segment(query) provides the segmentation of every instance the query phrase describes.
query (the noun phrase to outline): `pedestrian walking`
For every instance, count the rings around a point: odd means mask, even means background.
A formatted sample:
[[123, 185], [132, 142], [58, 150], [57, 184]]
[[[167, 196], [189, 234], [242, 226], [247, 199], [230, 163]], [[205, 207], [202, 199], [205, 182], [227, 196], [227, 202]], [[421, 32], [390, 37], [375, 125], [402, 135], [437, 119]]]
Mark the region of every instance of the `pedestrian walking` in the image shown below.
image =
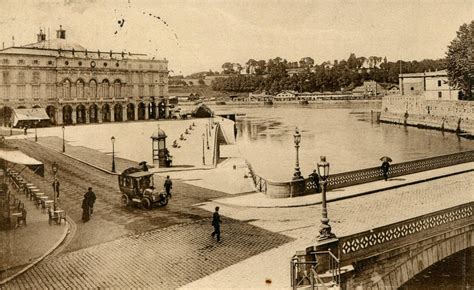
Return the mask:
[[381, 164], [381, 168], [384, 178], [384, 180], [387, 181], [388, 179], [388, 174], [390, 166], [390, 163], [387, 161], [383, 161], [382, 166]]
[[171, 180], [169, 175], [168, 175], [164, 183], [164, 187], [166, 191], [168, 197], [171, 198], [172, 180]]
[[212, 237], [216, 236], [217, 240], [217, 242], [220, 242], [220, 224], [221, 222], [219, 212], [219, 207], [216, 207], [213, 216], [212, 225], [214, 228], [214, 232], [212, 233], [211, 234]]
[[92, 187], [89, 187], [87, 192], [84, 195], [84, 199], [87, 200], [88, 208], [89, 206], [90, 215], [94, 214], [93, 213], [94, 204], [96, 199], [96, 195], [95, 194], [92, 190]]
[[83, 208], [82, 217], [82, 221], [85, 222], [89, 221], [90, 219], [90, 211], [89, 202], [85, 195], [82, 202], [82, 210]]
[[60, 189], [60, 184], [58, 180], [56, 179], [55, 179], [52, 184], [53, 189], [53, 193], [56, 194], [56, 197], [59, 201]]

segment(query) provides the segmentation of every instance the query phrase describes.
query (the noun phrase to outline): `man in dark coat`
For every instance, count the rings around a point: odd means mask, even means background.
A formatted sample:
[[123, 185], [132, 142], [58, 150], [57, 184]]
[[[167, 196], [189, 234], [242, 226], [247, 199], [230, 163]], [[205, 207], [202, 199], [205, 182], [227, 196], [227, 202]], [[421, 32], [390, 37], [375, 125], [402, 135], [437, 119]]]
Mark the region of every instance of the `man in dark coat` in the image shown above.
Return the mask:
[[321, 191], [321, 187], [319, 181], [319, 176], [316, 170], [314, 170], [312, 174], [309, 175], [309, 176], [313, 181], [315, 183], [315, 187], [314, 188], [316, 193], [320, 193]]
[[387, 181], [388, 177], [389, 167], [390, 169], [390, 163], [387, 161], [383, 161], [382, 166], [381, 164], [381, 168], [385, 181]]
[[164, 183], [164, 187], [166, 191], [168, 197], [171, 198], [172, 196], [171, 197], [172, 182], [169, 175], [168, 177], [167, 175], [167, 177]]
[[213, 215], [212, 226], [214, 227], [214, 231], [211, 235], [212, 237], [216, 236], [218, 242], [220, 242], [220, 222], [221, 224], [220, 216], [218, 212], [219, 211], [219, 207], [216, 207]]
[[96, 195], [95, 194], [92, 190], [92, 187], [89, 187], [87, 192], [85, 193], [84, 198], [87, 202], [90, 210], [90, 215], [94, 214], [93, 213], [93, 207], [96, 199]]
[[88, 199], [84, 196], [82, 203], [82, 207], [83, 211], [82, 216], [82, 221], [85, 222], [89, 221], [90, 219], [90, 209]]

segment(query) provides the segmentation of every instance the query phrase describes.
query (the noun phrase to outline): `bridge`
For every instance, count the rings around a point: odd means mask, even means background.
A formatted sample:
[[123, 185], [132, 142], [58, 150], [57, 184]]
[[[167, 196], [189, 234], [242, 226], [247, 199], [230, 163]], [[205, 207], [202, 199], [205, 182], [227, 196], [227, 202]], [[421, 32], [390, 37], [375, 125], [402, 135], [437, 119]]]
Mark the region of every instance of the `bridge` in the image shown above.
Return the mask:
[[[375, 289], [398, 288], [417, 274], [433, 264], [455, 253], [474, 246], [474, 221], [473, 217], [474, 193], [472, 188], [455, 206], [452, 202], [449, 206], [435, 207], [418, 215], [389, 222], [363, 231], [357, 231], [357, 227], [352, 231], [328, 238], [320, 236], [316, 241], [315, 245], [308, 247], [303, 251], [297, 251], [291, 260], [291, 286], [295, 289], [308, 286], [326, 288], [334, 287], [345, 289]], [[471, 152], [466, 152], [449, 156], [430, 158], [412, 163], [408, 162], [403, 166], [409, 167], [417, 171], [423, 166], [438, 167], [453, 162], [458, 164], [466, 161], [467, 168], [473, 169]], [[400, 204], [397, 214], [403, 215], [403, 211], [409, 209]], [[387, 210], [394, 204], [381, 204], [381, 210]], [[456, 191], [450, 191], [453, 200], [460, 197]], [[425, 196], [436, 201], [440, 196], [428, 194]], [[472, 174], [468, 174], [465, 178], [472, 178]]]

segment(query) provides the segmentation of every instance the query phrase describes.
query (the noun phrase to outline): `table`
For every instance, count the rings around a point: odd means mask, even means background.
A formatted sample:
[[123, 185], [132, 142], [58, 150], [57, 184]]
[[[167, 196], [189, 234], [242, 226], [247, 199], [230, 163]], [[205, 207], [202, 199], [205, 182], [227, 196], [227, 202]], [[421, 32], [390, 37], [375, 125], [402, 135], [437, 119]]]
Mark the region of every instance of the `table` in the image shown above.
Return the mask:
[[66, 215], [64, 210], [57, 210], [52, 212], [54, 213], [54, 214], [57, 219], [57, 224], [60, 224], [62, 219], [64, 219], [66, 222]]

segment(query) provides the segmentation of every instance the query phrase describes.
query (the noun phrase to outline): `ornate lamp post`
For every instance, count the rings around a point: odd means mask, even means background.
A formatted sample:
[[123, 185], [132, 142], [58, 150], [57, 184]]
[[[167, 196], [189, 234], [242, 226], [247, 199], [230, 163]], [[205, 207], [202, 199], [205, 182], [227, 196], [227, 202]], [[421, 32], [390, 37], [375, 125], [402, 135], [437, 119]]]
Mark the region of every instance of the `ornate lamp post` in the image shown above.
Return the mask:
[[206, 142], [208, 151], [210, 149], [209, 144], [209, 143], [208, 136], [209, 138], [208, 132], [210, 132], [209, 127], [208, 123], [207, 125], [206, 123]]
[[[52, 165], [52, 169], [54, 176], [54, 184], [58, 183], [57, 182], [57, 174], [59, 167], [57, 163], [55, 161]], [[57, 187], [55, 186], [54, 185], [53, 203], [53, 211], [56, 211], [57, 207], [56, 208], [57, 200]]]
[[62, 137], [62, 142], [63, 140], [62, 145], [62, 152], [65, 153], [65, 127], [63, 124], [62, 129], [62, 134], [63, 132]]
[[327, 212], [326, 195], [326, 189], [327, 179], [329, 176], [329, 172], [330, 164], [326, 160], [326, 156], [321, 156], [321, 161], [317, 165], [318, 174], [320, 177], [320, 182], [322, 189], [322, 216], [320, 229], [319, 233], [318, 240], [323, 240], [331, 238], [335, 238], [335, 236], [331, 231], [331, 226], [329, 225], [329, 221]]
[[296, 163], [295, 170], [293, 178], [293, 180], [297, 180], [302, 179], [301, 173], [299, 165], [299, 145], [301, 141], [301, 135], [299, 132], [298, 128], [297, 127], [293, 136], [296, 150]]
[[202, 154], [203, 165], [205, 165], [205, 142], [204, 144], [205, 139], [204, 141], [205, 137], [203, 132], [202, 137], [202, 152], [203, 156]]
[[111, 137], [112, 147], [112, 172], [116, 173], [115, 166], [115, 154], [114, 149], [115, 137], [113, 136]]

